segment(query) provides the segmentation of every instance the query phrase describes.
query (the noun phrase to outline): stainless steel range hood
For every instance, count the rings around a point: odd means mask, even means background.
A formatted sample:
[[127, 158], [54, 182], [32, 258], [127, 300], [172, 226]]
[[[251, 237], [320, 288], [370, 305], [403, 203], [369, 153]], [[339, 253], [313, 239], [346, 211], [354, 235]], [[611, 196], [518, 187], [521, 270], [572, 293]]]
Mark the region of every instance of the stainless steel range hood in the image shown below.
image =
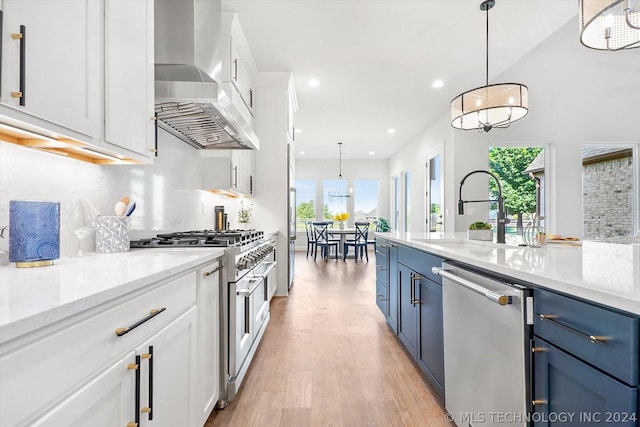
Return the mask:
[[158, 120], [158, 126], [194, 147], [200, 149], [259, 149], [259, 142], [249, 123], [235, 107], [218, 85], [222, 64], [220, 50], [221, 0], [155, 0], [155, 109]]

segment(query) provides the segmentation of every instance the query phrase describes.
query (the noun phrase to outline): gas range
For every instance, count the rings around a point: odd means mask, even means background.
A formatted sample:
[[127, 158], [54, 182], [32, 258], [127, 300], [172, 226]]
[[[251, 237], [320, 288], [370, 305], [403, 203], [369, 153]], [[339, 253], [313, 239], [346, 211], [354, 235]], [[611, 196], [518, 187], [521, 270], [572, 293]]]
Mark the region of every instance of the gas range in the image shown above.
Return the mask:
[[153, 238], [131, 241], [130, 246], [132, 248], [188, 247], [218, 247], [222, 248], [235, 247], [245, 250], [261, 242], [264, 238], [264, 234], [262, 231], [250, 230], [196, 230], [198, 231], [175, 232], [171, 233], [159, 234]]
[[224, 279], [228, 282], [236, 281], [260, 264], [263, 259], [267, 258], [274, 248], [268, 244], [263, 231], [249, 230], [197, 230], [159, 234], [155, 237], [130, 242], [130, 248], [161, 248], [165, 249], [176, 248], [203, 248], [207, 247], [225, 249], [225, 259], [223, 263], [226, 270]]

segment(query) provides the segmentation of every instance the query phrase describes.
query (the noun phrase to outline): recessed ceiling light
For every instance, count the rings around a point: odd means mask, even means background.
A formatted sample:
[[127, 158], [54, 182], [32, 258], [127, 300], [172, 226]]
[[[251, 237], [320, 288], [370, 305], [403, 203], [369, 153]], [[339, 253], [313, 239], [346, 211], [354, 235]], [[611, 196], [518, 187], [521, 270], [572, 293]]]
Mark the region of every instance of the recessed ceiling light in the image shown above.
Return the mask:
[[316, 87], [319, 86], [320, 82], [315, 78], [313, 78], [308, 81], [308, 85], [312, 87]]
[[299, 154], [301, 155], [305, 155], [306, 154], [305, 151], [300, 151]]
[[444, 86], [444, 82], [442, 80], [438, 79], [436, 79], [432, 84], [432, 88], [442, 88]]
[[370, 151], [369, 154], [370, 155], [375, 155], [375, 152], [374, 151]]
[[393, 134], [397, 131], [395, 129], [391, 128], [387, 130], [387, 133], [389, 134]]

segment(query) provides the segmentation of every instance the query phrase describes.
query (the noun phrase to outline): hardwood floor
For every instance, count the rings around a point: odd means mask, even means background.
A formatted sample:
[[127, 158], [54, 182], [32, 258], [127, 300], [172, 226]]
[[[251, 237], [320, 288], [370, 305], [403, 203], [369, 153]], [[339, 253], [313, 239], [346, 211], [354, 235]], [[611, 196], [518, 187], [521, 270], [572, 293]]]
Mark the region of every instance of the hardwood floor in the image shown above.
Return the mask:
[[290, 426], [294, 427], [313, 426], [449, 426], [440, 404], [424, 381], [419, 370], [404, 351], [386, 324], [384, 317], [375, 304], [375, 257], [371, 250], [369, 263], [335, 260], [313, 262], [303, 251], [296, 254], [296, 277], [288, 298], [273, 298], [271, 305], [271, 320], [238, 395], [224, 410], [214, 412], [204, 426]]

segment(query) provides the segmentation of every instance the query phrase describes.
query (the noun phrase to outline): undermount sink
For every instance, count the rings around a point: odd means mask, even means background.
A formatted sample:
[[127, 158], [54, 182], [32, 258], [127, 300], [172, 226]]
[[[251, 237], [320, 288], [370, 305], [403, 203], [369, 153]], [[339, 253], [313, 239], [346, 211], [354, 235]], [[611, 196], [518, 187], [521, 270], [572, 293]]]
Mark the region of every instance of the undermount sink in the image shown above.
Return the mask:
[[496, 243], [491, 241], [486, 241], [463, 239], [425, 239], [415, 238], [411, 241], [414, 241], [436, 245], [440, 245], [444, 247], [453, 249], [458, 248], [460, 249], [480, 246], [497, 249], [520, 249], [524, 246], [509, 244]]

